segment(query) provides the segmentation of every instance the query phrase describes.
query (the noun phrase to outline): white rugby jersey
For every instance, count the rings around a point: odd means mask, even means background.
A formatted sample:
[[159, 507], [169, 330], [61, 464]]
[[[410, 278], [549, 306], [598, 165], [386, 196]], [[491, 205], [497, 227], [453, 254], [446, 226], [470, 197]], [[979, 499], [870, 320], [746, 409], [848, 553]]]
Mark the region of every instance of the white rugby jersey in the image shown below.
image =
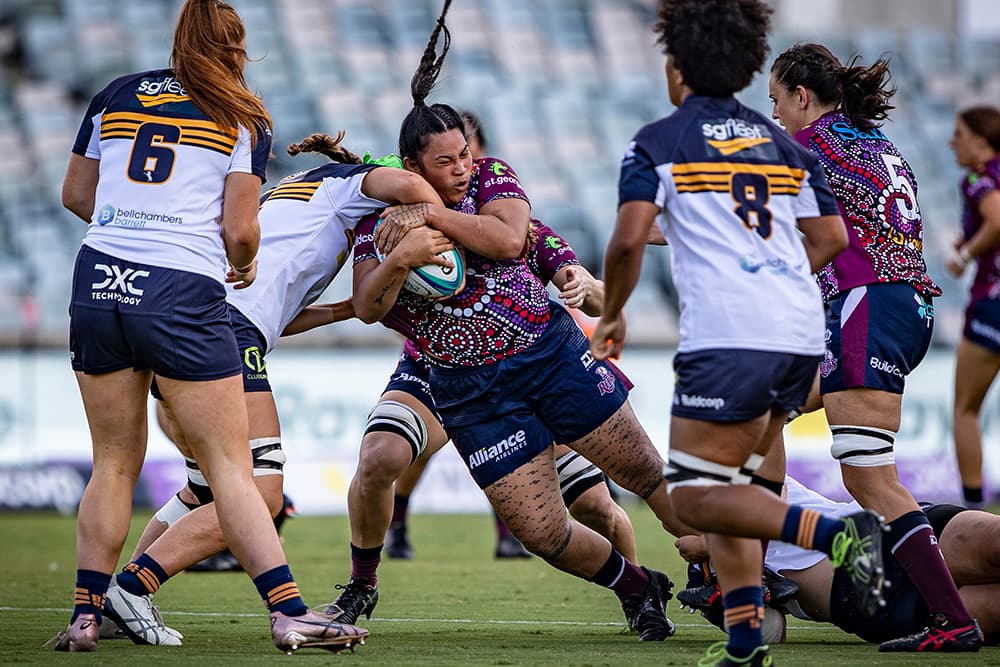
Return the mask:
[[256, 147], [252, 147], [248, 129], [222, 127], [197, 109], [171, 70], [155, 70], [124, 76], [112, 82], [92, 99], [72, 151], [100, 162], [94, 214], [83, 243], [99, 251], [128, 260], [201, 274], [223, 282], [227, 266], [221, 227], [224, 183], [229, 172], [253, 173], [263, 180], [271, 143], [270, 131], [260, 133]]
[[287, 324], [304, 308], [320, 296], [347, 261], [353, 246], [356, 225], [361, 218], [389, 205], [362, 194], [361, 187], [366, 174], [379, 166], [373, 164], [353, 165], [330, 163], [287, 177], [262, 196], [259, 214], [261, 237], [256, 280], [249, 288], [238, 290], [229, 287], [226, 299], [249, 319], [266, 338], [268, 351], [274, 347]]
[[731, 98], [714, 98], [692, 95], [671, 115], [639, 130], [622, 161], [618, 202], [650, 201], [662, 209], [657, 221], [671, 249], [673, 278], [680, 298], [680, 353], [717, 348], [744, 349], [816, 355], [824, 353], [824, 318], [821, 300], [797, 227], [797, 219], [840, 214], [818, 160], [765, 117]]
[[[827, 517], [840, 517], [860, 511], [861, 507], [856, 501], [848, 502], [840, 502], [834, 501], [804, 486], [791, 477], [786, 476], [784, 481], [787, 495], [786, 500], [790, 505], [796, 505], [819, 512]], [[764, 564], [772, 570], [779, 573], [785, 570], [792, 571], [800, 571], [810, 568], [828, 556], [818, 551], [804, 549], [800, 547], [775, 540], [770, 540]]]

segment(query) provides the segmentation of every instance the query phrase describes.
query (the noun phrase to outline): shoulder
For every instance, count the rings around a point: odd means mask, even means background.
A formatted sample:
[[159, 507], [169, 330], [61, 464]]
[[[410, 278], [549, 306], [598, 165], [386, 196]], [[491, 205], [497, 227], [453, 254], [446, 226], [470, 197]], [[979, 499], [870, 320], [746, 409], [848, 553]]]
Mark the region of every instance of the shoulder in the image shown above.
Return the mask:
[[106, 107], [116, 100], [123, 94], [131, 96], [141, 94], [144, 86], [149, 80], [172, 74], [171, 70], [150, 70], [125, 75], [115, 78], [96, 94], [93, 99], [93, 104], [97, 106]]
[[497, 178], [506, 177], [518, 180], [519, 178], [515, 170], [505, 161], [499, 158], [493, 157], [482, 157], [475, 161], [476, 172], [480, 175], [480, 180], [485, 180], [491, 178]]

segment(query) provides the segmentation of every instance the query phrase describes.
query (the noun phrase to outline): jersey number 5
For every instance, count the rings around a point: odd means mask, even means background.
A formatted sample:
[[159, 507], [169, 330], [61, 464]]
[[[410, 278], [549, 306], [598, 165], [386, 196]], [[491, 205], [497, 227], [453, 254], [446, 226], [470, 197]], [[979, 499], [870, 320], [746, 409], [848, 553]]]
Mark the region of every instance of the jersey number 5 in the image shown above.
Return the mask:
[[181, 132], [180, 128], [174, 125], [150, 122], [142, 125], [138, 128], [128, 166], [128, 176], [133, 181], [142, 183], [161, 184], [168, 180], [171, 174], [175, 158], [175, 151], [164, 144], [178, 144]]
[[737, 205], [733, 210], [748, 229], [753, 230], [765, 240], [770, 237], [772, 230], [772, 214], [767, 205], [769, 201], [770, 193], [767, 177], [761, 174], [745, 173], [738, 172], [733, 175], [731, 181], [731, 194]]

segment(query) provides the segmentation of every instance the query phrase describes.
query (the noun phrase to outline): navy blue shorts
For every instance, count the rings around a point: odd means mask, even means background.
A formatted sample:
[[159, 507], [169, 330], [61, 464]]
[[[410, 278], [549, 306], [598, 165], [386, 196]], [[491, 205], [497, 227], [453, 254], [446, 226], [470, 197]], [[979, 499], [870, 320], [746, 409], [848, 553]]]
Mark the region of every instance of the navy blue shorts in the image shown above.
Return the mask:
[[102, 374], [129, 368], [154, 371], [158, 375], [178, 380], [205, 381], [234, 376], [240, 371], [239, 351], [230, 322], [223, 284], [199, 274], [122, 260], [82, 245], [75, 265], [70, 306], [70, 349], [73, 370], [91, 374]]
[[966, 320], [963, 337], [995, 354], [1000, 354], [1000, 300], [990, 299], [983, 299], [971, 302], [966, 310]]
[[627, 380], [613, 367], [592, 358], [587, 339], [569, 314], [560, 306], [552, 304], [552, 320], [539, 340], [525, 350], [509, 358], [482, 367], [447, 369], [432, 367], [431, 378], [436, 404], [444, 426], [478, 485], [484, 489], [525, 464], [554, 442], [571, 443], [592, 432], [622, 407], [628, 396]]
[[864, 387], [902, 395], [906, 376], [915, 369], [927, 352], [933, 331], [934, 309], [932, 303], [909, 285], [900, 282], [857, 287], [839, 295], [826, 305], [827, 351], [820, 367], [820, 393], [824, 395], [852, 388]]
[[429, 382], [430, 368], [428, 364], [417, 361], [405, 354], [402, 354], [396, 367], [383, 393], [394, 390], [405, 392], [420, 401], [433, 415], [437, 415], [437, 410]]
[[[231, 324], [234, 331], [243, 362], [242, 369], [244, 392], [271, 392], [264, 356], [267, 344], [264, 335], [239, 310], [227, 303]], [[164, 400], [154, 377], [150, 389], [151, 395], [158, 400]]]
[[813, 383], [820, 356], [735, 349], [712, 349], [678, 354], [674, 357], [675, 383], [672, 411], [673, 416], [712, 422], [736, 422], [754, 419], [775, 410], [790, 411], [804, 404]]

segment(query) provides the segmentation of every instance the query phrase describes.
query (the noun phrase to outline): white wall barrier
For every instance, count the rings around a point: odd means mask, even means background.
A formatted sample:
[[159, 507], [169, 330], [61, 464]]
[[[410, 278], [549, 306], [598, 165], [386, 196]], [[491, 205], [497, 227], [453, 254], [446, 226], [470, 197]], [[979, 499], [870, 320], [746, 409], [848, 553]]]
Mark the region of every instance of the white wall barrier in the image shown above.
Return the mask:
[[[379, 396], [397, 359], [393, 350], [275, 350], [268, 365], [282, 423], [282, 437], [289, 461], [286, 467], [287, 490], [302, 513], [345, 513], [346, 497], [368, 411]], [[69, 512], [75, 507], [89, 471], [90, 439], [76, 385], [66, 354], [43, 352], [36, 354], [0, 353], [0, 462], [0, 508], [55, 507]], [[919, 499], [958, 501], [959, 487], [950, 433], [953, 355], [935, 351], [908, 380], [902, 426], [897, 442], [897, 455], [903, 480]], [[672, 352], [629, 349], [620, 365], [637, 386], [631, 396], [636, 412], [659, 449], [666, 453], [669, 434], [668, 413], [673, 391]], [[432, 462], [413, 499], [414, 512], [483, 512], [488, 506], [452, 447], [448, 446]], [[790, 471], [819, 490], [834, 497], [845, 497], [838, 469], [829, 456], [830, 436], [821, 415], [798, 419], [786, 431]], [[184, 468], [179, 456], [153, 423], [151, 427], [147, 457], [136, 498], [139, 504], [160, 504], [184, 482]], [[984, 408], [984, 450], [989, 488], [1000, 491], [1000, 424], [996, 394], [991, 394]]]

